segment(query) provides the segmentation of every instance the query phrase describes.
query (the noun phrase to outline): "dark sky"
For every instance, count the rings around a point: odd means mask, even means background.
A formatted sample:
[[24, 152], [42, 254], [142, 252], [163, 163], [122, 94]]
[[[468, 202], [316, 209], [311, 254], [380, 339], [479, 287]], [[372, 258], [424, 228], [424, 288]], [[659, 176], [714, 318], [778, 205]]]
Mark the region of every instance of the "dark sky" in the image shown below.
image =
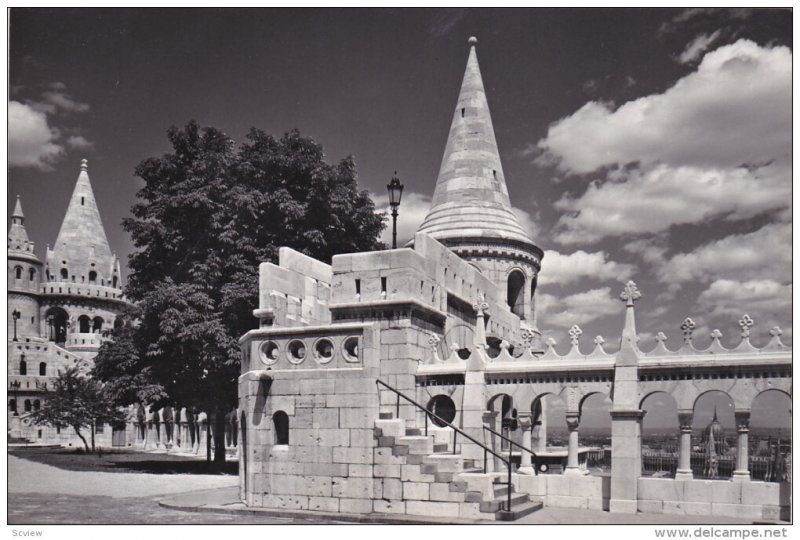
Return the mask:
[[222, 129], [239, 141], [252, 125], [278, 135], [296, 127], [322, 144], [330, 161], [354, 154], [362, 186], [374, 192], [379, 205], [385, 205], [385, 184], [396, 169], [407, 188], [400, 214], [400, 237], [411, 235], [428, 209], [468, 53], [467, 37], [478, 36], [477, 50], [512, 202], [539, 245], [546, 250], [537, 306], [540, 327], [555, 336], [563, 353], [570, 345], [565, 331], [574, 323], [583, 327], [582, 348], [589, 351], [595, 334], [604, 334], [609, 350], [616, 350], [624, 308], [617, 298], [625, 281], [635, 279], [644, 294], [637, 311], [643, 350], [651, 349], [657, 332], [664, 330], [673, 349], [681, 342], [680, 323], [688, 315], [696, 321], [697, 346], [706, 347], [710, 329], [721, 328], [728, 348], [740, 342], [737, 322], [746, 311], [754, 320], [753, 343], [764, 345], [770, 326], [781, 325], [785, 342], [791, 342], [791, 10], [583, 9], [14, 9], [10, 11], [9, 216], [16, 193], [22, 197], [29, 233], [40, 251], [54, 241], [83, 157], [89, 159], [89, 171], [112, 248], [124, 259], [133, 247], [120, 225], [141, 184], [132, 171], [142, 159], [169, 151], [165, 129], [193, 120]]

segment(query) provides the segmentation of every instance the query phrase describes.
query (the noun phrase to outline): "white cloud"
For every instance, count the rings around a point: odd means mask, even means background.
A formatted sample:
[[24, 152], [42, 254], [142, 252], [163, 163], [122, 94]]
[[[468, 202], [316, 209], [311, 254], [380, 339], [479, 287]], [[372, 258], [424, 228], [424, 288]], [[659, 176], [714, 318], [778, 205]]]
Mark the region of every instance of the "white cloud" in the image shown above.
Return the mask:
[[36, 110], [50, 114], [54, 114], [58, 112], [77, 113], [87, 112], [90, 108], [89, 104], [82, 103], [75, 100], [68, 94], [64, 92], [65, 86], [61, 83], [55, 83], [51, 86], [56, 89], [43, 92], [39, 101], [31, 102], [30, 105]]
[[50, 126], [45, 114], [17, 101], [10, 101], [8, 106], [9, 156], [8, 160], [11, 167], [31, 167], [43, 170], [49, 170], [53, 161], [63, 152], [63, 147], [57, 143], [58, 131]]
[[512, 211], [515, 215], [524, 231], [527, 232], [529, 236], [535, 240], [539, 235], [540, 231], [540, 227], [531, 215], [526, 211], [516, 207], [512, 207]]
[[735, 280], [769, 279], [784, 283], [792, 282], [792, 225], [788, 223], [768, 224], [753, 233], [733, 235], [714, 241], [699, 247], [691, 252], [676, 254], [658, 268], [658, 279], [665, 283], [681, 283], [693, 281], [707, 282], [719, 278]]
[[561, 285], [584, 279], [623, 281], [629, 279], [633, 274], [635, 267], [631, 265], [608, 260], [608, 253], [601, 251], [589, 253], [579, 250], [567, 255], [554, 251], [547, 250], [542, 262], [542, 270], [537, 281], [541, 285], [557, 284]]
[[76, 149], [92, 149], [95, 144], [88, 140], [84, 137], [79, 135], [73, 135], [68, 138], [66, 142], [69, 147]]
[[647, 96], [624, 104], [614, 111], [609, 104], [589, 102], [572, 115], [551, 125], [545, 138], [537, 144], [566, 171], [580, 174], [589, 173], [602, 167], [635, 162], [718, 167], [734, 167], [746, 163], [763, 163], [767, 160], [789, 156], [791, 145], [791, 92], [792, 52], [786, 47], [763, 48], [748, 40], [740, 40], [705, 55], [697, 70], [681, 79], [664, 93]]
[[711, 45], [720, 35], [720, 29], [710, 34], [701, 34], [699, 35], [687, 45], [686, 49], [682, 52], [678, 59], [680, 63], [686, 64], [695, 62], [700, 56], [708, 50]]
[[556, 208], [565, 212], [559, 219], [554, 230], [554, 239], [563, 244], [596, 241], [606, 236], [634, 235], [667, 231], [672, 225], [698, 223], [715, 217], [724, 216], [729, 219], [744, 219], [772, 210], [783, 210], [791, 204], [791, 167], [783, 165], [772, 164], [758, 168], [703, 168], [687, 166], [675, 167], [659, 165], [644, 171], [637, 169], [630, 171], [626, 182], [591, 183], [586, 192], [577, 198], [563, 197], [555, 204]]
[[541, 321], [547, 324], [567, 328], [574, 324], [584, 324], [602, 317], [622, 313], [623, 305], [618, 299], [612, 296], [610, 287], [602, 287], [562, 297], [537, 292], [536, 299], [537, 320]]
[[[397, 235], [397, 242], [399, 247], [403, 246], [406, 242], [412, 239], [430, 209], [431, 201], [430, 196], [414, 192], [405, 192], [402, 197], [401, 204], [398, 210]], [[380, 213], [386, 213], [389, 218], [388, 225], [382, 233], [380, 240], [390, 246], [392, 239], [392, 225], [388, 194], [373, 195], [372, 197], [376, 207], [376, 211]]]
[[728, 322], [727, 327], [733, 327], [741, 316], [747, 312], [755, 322], [753, 332], [756, 336], [756, 328], [760, 329], [758, 335], [765, 336], [768, 328], [779, 324], [785, 331], [791, 328], [792, 285], [779, 283], [768, 279], [759, 279], [744, 281], [728, 279], [720, 279], [715, 281], [698, 296], [698, 306], [706, 311], [711, 318], [716, 318], [716, 322], [723, 320]]

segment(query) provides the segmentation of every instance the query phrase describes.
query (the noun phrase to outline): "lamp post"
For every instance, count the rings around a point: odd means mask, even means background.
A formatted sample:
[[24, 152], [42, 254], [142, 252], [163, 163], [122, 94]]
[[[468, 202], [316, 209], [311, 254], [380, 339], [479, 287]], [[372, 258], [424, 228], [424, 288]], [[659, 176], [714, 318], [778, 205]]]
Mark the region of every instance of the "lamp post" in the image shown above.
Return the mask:
[[14, 334], [13, 341], [17, 341], [17, 320], [21, 317], [21, 313], [17, 310], [15, 309], [12, 313], [12, 317], [14, 325]]
[[393, 233], [392, 248], [397, 249], [397, 222], [398, 208], [400, 204], [404, 186], [397, 177], [397, 172], [395, 171], [393, 176], [387, 185], [387, 189], [389, 193], [389, 202], [392, 210], [393, 226]]

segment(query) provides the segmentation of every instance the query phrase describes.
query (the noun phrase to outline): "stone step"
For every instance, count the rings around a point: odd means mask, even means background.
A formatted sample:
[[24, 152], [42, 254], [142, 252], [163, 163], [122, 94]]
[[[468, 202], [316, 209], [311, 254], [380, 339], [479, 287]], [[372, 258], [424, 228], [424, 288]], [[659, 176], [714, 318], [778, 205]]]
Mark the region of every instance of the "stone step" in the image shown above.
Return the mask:
[[[509, 488], [507, 484], [500, 486], [494, 488], [494, 492], [495, 498], [499, 498], [504, 497], [508, 494], [509, 490]], [[512, 484], [511, 489], [512, 493], [514, 493], [514, 489]]]
[[[401, 419], [380, 419], [375, 421], [374, 430], [377, 436], [382, 436], [401, 437], [405, 435], [405, 422]], [[378, 430], [380, 430], [380, 434], [378, 434]]]
[[390, 447], [394, 445], [395, 437], [391, 437], [379, 436], [378, 439], [377, 445], [380, 447]]
[[[480, 512], [495, 513], [505, 508], [508, 501], [507, 496], [496, 498], [490, 501], [482, 501], [480, 505]], [[529, 501], [528, 495], [523, 493], [511, 494], [511, 502], [512, 510], [514, 509], [515, 505], [524, 503]]]
[[405, 430], [405, 435], [408, 436], [422, 436], [422, 429], [413, 427], [415, 428], [406, 427]]
[[423, 464], [435, 464], [437, 468], [436, 472], [462, 472], [463, 468], [463, 459], [461, 455], [457, 454], [434, 454], [423, 457]]
[[446, 443], [434, 443], [433, 448], [434, 449], [434, 453], [441, 453], [448, 452], [448, 444]]
[[512, 509], [510, 512], [502, 510], [495, 512], [495, 519], [499, 521], [514, 521], [541, 509], [544, 504], [540, 501], [528, 501], [518, 505], [512, 505]]
[[[404, 436], [396, 439], [394, 448], [403, 447], [407, 447], [407, 454], [424, 455], [428, 455], [433, 453], [433, 445], [432, 438], [424, 436]], [[403, 454], [394, 454], [398, 456]]]
[[385, 420], [388, 419], [393, 419], [394, 417], [394, 413], [390, 412], [379, 412], [379, 419]]

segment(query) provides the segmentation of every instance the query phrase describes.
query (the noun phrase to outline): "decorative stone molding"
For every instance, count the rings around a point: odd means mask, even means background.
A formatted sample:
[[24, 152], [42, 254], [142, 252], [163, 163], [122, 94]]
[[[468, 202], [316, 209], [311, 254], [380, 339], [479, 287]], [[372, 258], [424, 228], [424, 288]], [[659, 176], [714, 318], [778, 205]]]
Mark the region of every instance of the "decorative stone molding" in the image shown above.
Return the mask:
[[680, 327], [683, 333], [684, 339], [684, 344], [691, 347], [693, 332], [696, 327], [696, 323], [689, 316], [683, 322]]
[[738, 321], [738, 325], [741, 330], [741, 335], [742, 339], [747, 339], [750, 335], [750, 329], [754, 324], [753, 320], [747, 313]]

